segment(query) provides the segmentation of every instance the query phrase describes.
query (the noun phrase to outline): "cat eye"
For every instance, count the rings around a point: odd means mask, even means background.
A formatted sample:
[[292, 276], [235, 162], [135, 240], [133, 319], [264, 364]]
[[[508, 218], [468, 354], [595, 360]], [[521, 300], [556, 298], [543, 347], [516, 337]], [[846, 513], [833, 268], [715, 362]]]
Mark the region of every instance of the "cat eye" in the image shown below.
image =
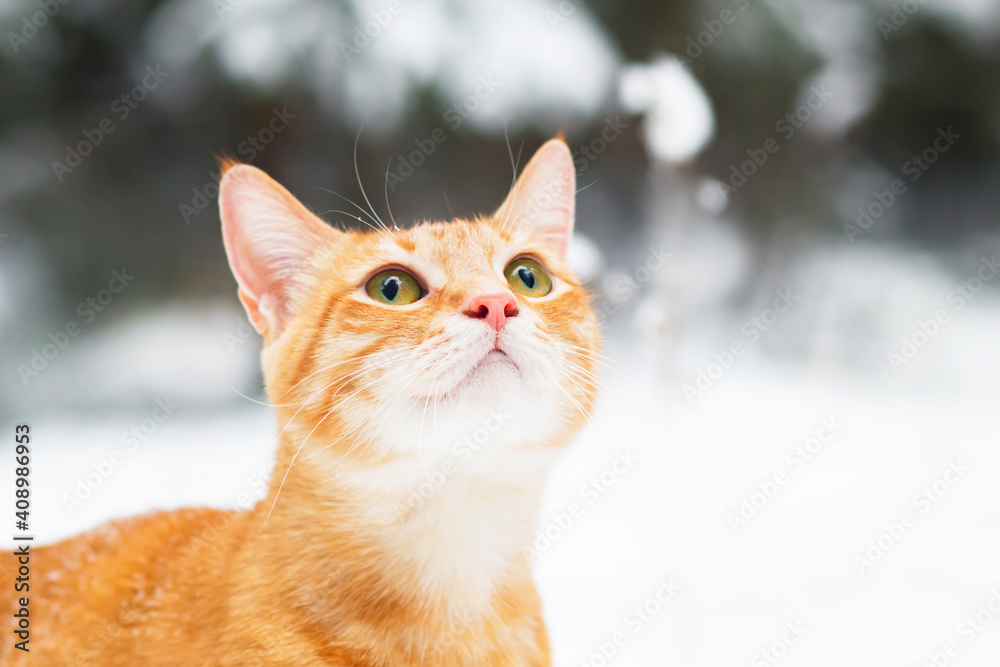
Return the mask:
[[415, 302], [424, 296], [424, 292], [419, 283], [414, 276], [402, 269], [394, 268], [382, 271], [371, 277], [367, 282], [365, 288], [366, 293], [373, 299], [379, 302], [391, 305], [407, 305]]
[[525, 257], [521, 257], [510, 262], [504, 270], [504, 274], [513, 291], [522, 295], [532, 297], [539, 297], [544, 296], [552, 290], [552, 281], [550, 276], [538, 261]]

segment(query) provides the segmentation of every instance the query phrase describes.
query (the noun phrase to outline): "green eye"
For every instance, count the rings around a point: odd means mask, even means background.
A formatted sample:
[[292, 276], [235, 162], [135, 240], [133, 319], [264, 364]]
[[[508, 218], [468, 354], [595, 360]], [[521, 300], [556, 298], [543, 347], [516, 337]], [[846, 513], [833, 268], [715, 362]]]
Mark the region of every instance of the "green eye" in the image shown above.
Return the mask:
[[544, 296], [550, 292], [552, 287], [551, 277], [538, 261], [528, 258], [518, 258], [509, 263], [505, 269], [504, 274], [512, 289], [519, 294], [531, 297], [539, 297]]
[[423, 297], [423, 292], [415, 277], [401, 269], [388, 269], [377, 274], [368, 280], [365, 287], [366, 293], [374, 300], [391, 305], [405, 305], [413, 303]]

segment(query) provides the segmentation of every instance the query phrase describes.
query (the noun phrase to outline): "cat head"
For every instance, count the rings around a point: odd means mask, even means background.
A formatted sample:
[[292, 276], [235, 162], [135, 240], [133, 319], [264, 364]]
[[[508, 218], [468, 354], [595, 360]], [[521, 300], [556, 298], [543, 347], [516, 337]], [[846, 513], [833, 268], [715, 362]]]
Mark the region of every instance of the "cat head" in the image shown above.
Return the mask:
[[529, 443], [542, 446], [560, 443], [584, 421], [594, 399], [598, 330], [586, 293], [567, 266], [566, 253], [574, 225], [575, 174], [569, 149], [560, 139], [542, 145], [495, 214], [468, 220], [425, 223], [402, 229], [386, 226], [364, 231], [342, 231], [327, 225], [263, 172], [248, 165], [228, 164], [220, 185], [220, 205], [225, 246], [241, 300], [252, 323], [264, 338], [263, 366], [266, 386], [287, 440], [297, 446], [298, 459], [325, 451], [331, 456], [398, 457], [412, 453], [449, 455], [460, 442], [492, 448]]

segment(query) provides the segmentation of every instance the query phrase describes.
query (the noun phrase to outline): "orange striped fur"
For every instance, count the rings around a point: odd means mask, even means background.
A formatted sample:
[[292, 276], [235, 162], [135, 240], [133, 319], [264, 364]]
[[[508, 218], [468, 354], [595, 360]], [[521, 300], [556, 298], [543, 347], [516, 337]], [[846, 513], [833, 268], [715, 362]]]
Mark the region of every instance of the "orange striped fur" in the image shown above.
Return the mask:
[[[343, 232], [324, 224], [277, 184], [252, 166], [229, 164], [221, 185], [220, 203], [227, 251], [250, 319], [265, 338], [262, 360], [266, 388], [280, 427], [277, 461], [266, 497], [247, 513], [192, 508], [124, 520], [32, 552], [31, 653], [16, 651], [9, 628], [0, 637], [0, 665], [192, 666], [549, 666], [549, 645], [526, 551], [534, 536], [541, 495], [554, 456], [583, 423], [594, 399], [598, 330], [586, 294], [565, 264], [565, 249], [572, 230], [575, 181], [570, 153], [560, 139], [541, 147], [497, 213], [483, 218]], [[516, 294], [517, 312], [499, 333], [462, 310], [469, 294], [478, 290], [509, 291], [503, 267], [521, 254], [537, 258], [553, 277], [553, 292], [537, 298]], [[394, 306], [376, 302], [363, 291], [366, 279], [382, 266], [404, 267], [422, 280], [429, 293], [412, 305]], [[7, 629], [14, 604], [10, 556], [0, 561], [0, 604]]]

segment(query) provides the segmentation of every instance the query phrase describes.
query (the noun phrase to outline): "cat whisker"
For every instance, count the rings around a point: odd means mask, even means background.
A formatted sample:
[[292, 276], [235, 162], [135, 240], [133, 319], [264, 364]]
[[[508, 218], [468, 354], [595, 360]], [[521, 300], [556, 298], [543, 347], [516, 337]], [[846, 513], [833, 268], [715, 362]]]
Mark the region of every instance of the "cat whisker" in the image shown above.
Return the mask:
[[606, 382], [598, 376], [592, 372], [565, 358], [563, 362], [580, 377], [585, 379], [602, 389], [608, 390], [609, 388]]
[[[512, 167], [512, 183], [508, 193], [507, 200], [516, 192], [518, 183], [517, 175], [520, 159], [524, 144], [522, 140], [516, 160], [514, 156], [510, 142], [507, 125], [507, 121], [505, 121], [504, 128], [505, 138]], [[504, 211], [504, 217], [501, 221], [500, 228], [502, 233], [506, 233], [508, 223], [516, 219], [511, 216], [512, 211], [508, 209]]]
[[361, 126], [355, 140], [353, 157], [355, 172], [358, 184], [362, 194], [371, 212], [373, 217], [377, 220], [383, 231], [391, 233], [388, 227], [380, 218], [368, 198], [362, 183], [358, 166], [357, 149], [358, 145], [364, 126]]
[[383, 425], [390, 414], [396, 402], [402, 394], [420, 374], [419, 369], [413, 373], [404, 386], [396, 394], [392, 400], [384, 409], [383, 417], [380, 419], [375, 431], [376, 437], [380, 434]]
[[[406, 368], [400, 368], [390, 373], [389, 376], [383, 376], [367, 383], [357, 390], [346, 396], [338, 403], [330, 408], [317, 423], [299, 446], [289, 462], [275, 495], [275, 497], [263, 522], [259, 531], [259, 535], [262, 532], [268, 521], [280, 496], [281, 491], [291, 469], [295, 464], [299, 454], [311, 436], [323, 421], [327, 418], [341, 405], [349, 398], [367, 388], [388, 377], [405, 369]], [[331, 444], [324, 447], [319, 451], [325, 450], [334, 443], [330, 443]], [[304, 461], [318, 453], [317, 452], [303, 459]], [[284, 427], [279, 435], [279, 440], [285, 429]], [[348, 383], [345, 383], [341, 385], [342, 389]], [[292, 420], [289, 421], [285, 428], [290, 424]], [[334, 395], [339, 392], [339, 388]], [[327, 387], [333, 384], [332, 382]]]
[[421, 416], [420, 426], [418, 432], [418, 438], [417, 445], [418, 457], [421, 469], [424, 474], [425, 478], [429, 478], [429, 474], [424, 463], [422, 447], [422, 441], [423, 429], [427, 411], [427, 408], [431, 400], [432, 395], [436, 392], [437, 386], [437, 382], [431, 392], [424, 400], [424, 405]]
[[392, 157], [387, 164], [384, 189], [385, 191], [385, 199], [388, 211], [394, 230], [399, 231], [400, 229], [394, 218], [389, 201], [388, 190], [388, 178], [392, 160]]
[[[276, 492], [274, 498], [267, 514], [259, 530], [258, 535], [262, 532], [272, 514], [289, 473], [305, 442], [304, 440], [290, 460], [288, 465]], [[277, 438], [280, 443], [282, 437], [288, 427], [292, 424], [299, 413], [312, 399], [324, 390], [330, 387], [336, 380], [330, 383], [310, 396], [298, 409], [283, 427], [279, 433]]]
[[[293, 415], [289, 419], [279, 433], [278, 436], [279, 442], [281, 437], [287, 429], [295, 420], [303, 409], [312, 402], [315, 398], [338, 382], [341, 382], [341, 388], [347, 385], [353, 377], [357, 376], [363, 373], [367, 370], [373, 370], [390, 363], [385, 361], [385, 363], [361, 368], [351, 372], [343, 376], [336, 378], [311, 394], [299, 407]], [[330, 398], [337, 395], [341, 389], [337, 389]], [[297, 451], [291, 462], [293, 463], [298, 454]]]
[[[340, 365], [354, 361], [358, 361], [375, 356], [387, 354], [392, 355], [403, 352], [410, 352], [421, 346], [419, 344], [418, 344], [395, 349], [390, 352], [386, 352], [382, 350], [375, 352], [339, 361], [320, 368], [302, 378], [283, 393], [284, 396], [297, 387], [303, 382], [319, 373], [328, 371]], [[387, 361], [394, 361], [406, 358], [406, 356], [388, 359]]]
[[[367, 216], [375, 222], [367, 211], [352, 200], [345, 196], [329, 189], [317, 186], [317, 189], [340, 198], [355, 207], [363, 214]], [[350, 217], [354, 218], [377, 230], [379, 229], [367, 221], [354, 214], [341, 211], [330, 211], [344, 213]]]
[[[562, 358], [562, 362], [579, 369], [584, 372], [596, 381], [602, 381], [596, 370], [602, 367], [596, 362], [598, 361], [578, 353], [578, 351], [571, 351], [567, 356]], [[598, 368], [591, 368], [576, 362], [592, 362]]]
[[445, 200], [446, 205], [450, 218], [454, 218], [455, 216], [453, 211], [446, 191], [442, 193]]
[[[386, 411], [386, 415], [380, 421], [372, 438], [376, 442], [381, 431], [381, 427], [392, 406], [398, 398], [420, 374], [419, 369], [398, 381], [392, 385], [394, 387], [405, 380], [405, 385], [398, 391]], [[355, 440], [343, 455], [337, 469], [338, 474], [344, 463], [355, 448], [359, 443], [359, 439]], [[348, 433], [341, 437], [342, 440], [349, 435], [358, 431], [366, 424], [363, 422], [357, 426]], [[309, 458], [327, 449], [335, 443], [330, 443], [319, 450], [308, 458]]]
[[513, 153], [508, 131], [508, 121], [505, 119], [504, 128], [505, 141], [507, 146], [512, 168], [512, 174], [511, 189], [517, 183], [517, 173], [521, 152], [523, 148], [523, 140], [520, 148], [519, 149], [516, 161]]
[[[406, 369], [400, 368], [386, 375], [378, 377], [368, 382], [356, 390], [342, 397], [341, 400], [331, 407], [327, 412], [327, 416], [344, 404], [351, 398], [365, 390], [375, 385], [388, 379], [397, 373]], [[332, 442], [298, 461], [300, 463], [308, 460], [329, 448], [337, 442]], [[366, 424], [362, 423], [356, 427], [341, 436], [340, 439], [344, 439], [364, 426]], [[353, 445], [344, 456], [346, 458], [355, 445]]]
[[267, 407], [292, 407], [297, 404], [277, 404], [261, 401], [250, 397], [244, 394], [231, 385], [227, 384], [227, 385], [233, 392], [251, 402], [257, 404]]
[[[359, 438], [355, 438], [351, 444], [340, 458], [340, 462], [337, 466], [337, 474], [340, 474], [340, 469], [344, 466], [344, 462], [349, 458], [354, 449], [361, 442]], [[406, 384], [398, 391], [393, 399], [392, 404], [394, 404], [396, 400], [416, 378], [420, 375], [420, 371], [416, 370], [408, 378], [404, 378]], [[360, 430], [366, 424], [363, 422], [356, 426], [343, 436], [343, 439]], [[382, 428], [381, 420], [372, 438], [377, 441], [378, 435]], [[335, 443], [330, 443], [307, 458], [308, 458], [328, 449]], [[403, 381], [399, 380], [396, 384]]]
[[[287, 429], [295, 420], [301, 411], [317, 396], [328, 389], [333, 385], [339, 381], [343, 383], [341, 389], [348, 384], [348, 380], [353, 377], [368, 370], [374, 370], [399, 360], [399, 356], [371, 366], [366, 366], [356, 370], [346, 375], [336, 378], [329, 383], [319, 389], [308, 397], [299, 407], [289, 420], [285, 424], [277, 436], [279, 441]], [[299, 452], [297, 451], [290, 462], [289, 469], [293, 463]], [[416, 353], [413, 349], [406, 356], [410, 356]], [[327, 367], [328, 369], [340, 364], [333, 364]], [[341, 391], [338, 389], [333, 396]], [[372, 355], [364, 355], [364, 358]], [[340, 363], [345, 363], [351, 359]], [[273, 511], [273, 503], [271, 508]]]
[[[585, 355], [583, 350], [572, 348], [568, 348], [566, 355], [561, 358], [565, 363], [576, 366], [582, 370], [586, 370], [595, 380], [600, 380], [597, 371], [601, 368], [608, 368], [603, 360], [598, 359]], [[588, 362], [596, 367], [595, 368], [585, 367], [578, 362]]]
[[560, 384], [556, 383], [555, 386], [561, 391], [562, 391], [584, 416], [588, 424], [591, 420], [591, 416], [589, 412], [581, 406], [579, 402]]
[[320, 213], [320, 215], [325, 215], [329, 213], [339, 213], [356, 220], [369, 227], [377, 231], [381, 231], [378, 227], [374, 226], [369, 222], [361, 217], [351, 213], [337, 209], [329, 209]]
[[[599, 386], [593, 384], [592, 380], [572, 370], [562, 370], [563, 374], [581, 391], [592, 399], [597, 399]], [[575, 381], [579, 380], [583, 385]]]
[[[426, 412], [427, 403], [433, 396], [435, 404], [434, 410], [435, 414], [435, 432], [437, 432], [436, 416], [439, 397], [438, 391], [438, 382], [436, 382], [431, 392], [427, 397], [425, 401], [424, 416]], [[418, 440], [418, 453], [421, 469], [427, 479], [430, 480], [430, 475], [427, 470], [423, 460], [422, 441], [423, 415], [421, 421], [421, 436]], [[443, 500], [456, 506], [459, 504], [453, 500], [443, 491], [443, 487], [436, 487], [434, 494], [438, 496]]]
[[[363, 367], [335, 379], [316, 392], [304, 403], [302, 407], [309, 403], [315, 396], [330, 388], [333, 385], [340, 381], [340, 387], [327, 399], [332, 401], [342, 390], [350, 384], [352, 380], [363, 373], [379, 369], [399, 360], [398, 358], [385, 361], [375, 365]], [[346, 395], [340, 402], [335, 405], [331, 409], [335, 409], [341, 405], [349, 398], [377, 383], [378, 381], [402, 371], [406, 367], [402, 367], [386, 375], [377, 377], [369, 381], [357, 390]], [[298, 410], [289, 421], [290, 424], [298, 413]], [[416, 352], [412, 352], [409, 356], [413, 356]]]
[[638, 371], [618, 361], [590, 349], [567, 343], [559, 342], [559, 346], [571, 349], [576, 353], [617, 373], [624, 376], [622, 372], [613, 366], [617, 366], [621, 369], [633, 374], [638, 375]]

